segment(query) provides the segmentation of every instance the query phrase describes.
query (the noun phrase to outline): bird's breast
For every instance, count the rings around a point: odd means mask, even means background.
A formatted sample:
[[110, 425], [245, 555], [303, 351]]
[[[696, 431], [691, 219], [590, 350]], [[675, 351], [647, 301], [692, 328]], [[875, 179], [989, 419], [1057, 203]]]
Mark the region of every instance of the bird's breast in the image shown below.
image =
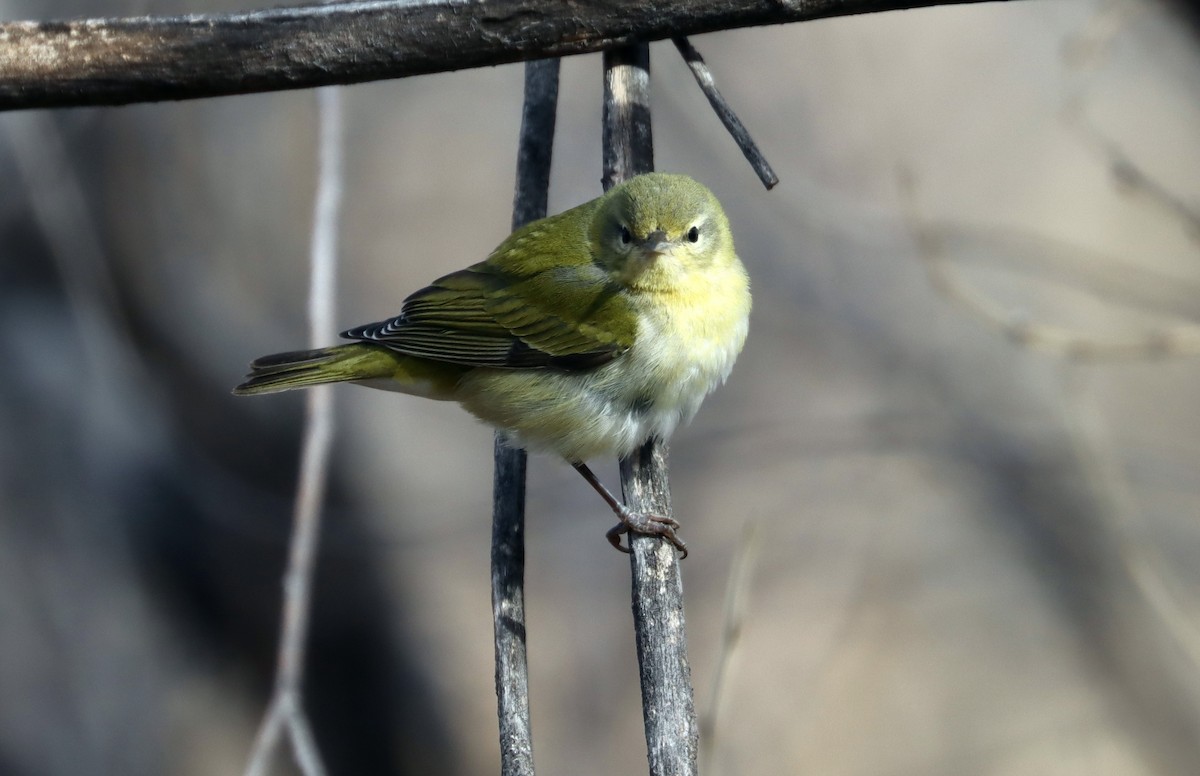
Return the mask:
[[655, 295], [643, 306], [635, 342], [623, 359], [628, 385], [639, 387], [629, 398], [631, 411], [645, 415], [654, 427], [651, 434], [668, 435], [674, 426], [694, 415], [704, 397], [728, 377], [747, 335], [750, 300], [744, 273], [737, 267], [714, 277], [709, 274]]

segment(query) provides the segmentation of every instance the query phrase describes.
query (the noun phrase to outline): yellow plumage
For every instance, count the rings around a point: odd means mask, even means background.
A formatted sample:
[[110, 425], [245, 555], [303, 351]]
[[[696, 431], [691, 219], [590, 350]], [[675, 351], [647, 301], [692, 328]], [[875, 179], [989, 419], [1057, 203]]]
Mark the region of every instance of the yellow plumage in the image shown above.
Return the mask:
[[[235, 393], [257, 395], [341, 380], [459, 403], [473, 414], [507, 432], [517, 445], [554, 452], [578, 465], [591, 457], [628, 454], [652, 437], [667, 438], [728, 375], [746, 337], [751, 301], [746, 273], [735, 252], [726, 216], [712, 192], [687, 176], [653, 173], [631, 179], [592, 201], [516, 230], [485, 261], [441, 278], [407, 298], [398, 317], [344, 332], [354, 343], [321, 350], [284, 353], [260, 358]], [[611, 499], [583, 466], [589, 481]]]

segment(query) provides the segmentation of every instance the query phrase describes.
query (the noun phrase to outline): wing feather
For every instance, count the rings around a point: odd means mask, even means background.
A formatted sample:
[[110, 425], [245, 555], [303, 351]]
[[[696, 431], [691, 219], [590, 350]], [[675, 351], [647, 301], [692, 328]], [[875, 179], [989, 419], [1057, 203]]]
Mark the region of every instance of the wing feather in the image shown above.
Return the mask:
[[[555, 256], [532, 262], [529, 255], [539, 249], [529, 232], [538, 222], [514, 233], [487, 261], [445, 276], [407, 298], [398, 317], [343, 331], [344, 338], [373, 342], [414, 356], [463, 365], [505, 368], [556, 368], [570, 370], [592, 368], [616, 358], [632, 345], [637, 319], [627, 297], [590, 258]], [[514, 245], [521, 245], [520, 262], [513, 258]]]

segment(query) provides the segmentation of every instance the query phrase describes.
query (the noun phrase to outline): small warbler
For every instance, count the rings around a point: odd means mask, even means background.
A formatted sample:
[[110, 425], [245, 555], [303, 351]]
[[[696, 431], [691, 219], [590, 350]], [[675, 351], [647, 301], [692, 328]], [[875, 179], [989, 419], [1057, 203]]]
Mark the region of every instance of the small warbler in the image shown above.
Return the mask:
[[349, 382], [436, 399], [457, 401], [472, 414], [504, 431], [516, 446], [557, 453], [573, 465], [608, 503], [621, 521], [607, 536], [622, 551], [620, 535], [631, 531], [662, 536], [687, 555], [672, 518], [630, 511], [603, 486], [584, 462], [596, 456], [627, 456], [653, 436], [666, 440], [681, 421], [691, 419], [706, 395], [727, 378], [746, 338], [751, 301], [746, 271], [735, 252], [726, 214], [710, 190], [685, 175], [650, 173], [633, 178], [592, 201], [517, 229], [482, 262], [447, 275], [406, 298], [398, 317], [350, 329], [340, 335], [355, 342], [323, 349], [281, 353], [256, 359], [246, 380], [233, 391], [240, 395], [269, 393], [333, 382]]

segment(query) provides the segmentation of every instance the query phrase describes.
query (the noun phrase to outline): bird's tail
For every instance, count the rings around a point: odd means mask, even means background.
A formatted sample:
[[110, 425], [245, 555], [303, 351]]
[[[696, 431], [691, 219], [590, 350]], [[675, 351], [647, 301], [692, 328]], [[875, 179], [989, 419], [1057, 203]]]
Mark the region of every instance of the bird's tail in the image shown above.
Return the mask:
[[396, 379], [399, 355], [385, 347], [356, 343], [315, 350], [285, 352], [266, 356], [253, 361], [245, 381], [233, 389], [235, 395], [251, 395], [273, 393], [327, 383], [384, 379]]

